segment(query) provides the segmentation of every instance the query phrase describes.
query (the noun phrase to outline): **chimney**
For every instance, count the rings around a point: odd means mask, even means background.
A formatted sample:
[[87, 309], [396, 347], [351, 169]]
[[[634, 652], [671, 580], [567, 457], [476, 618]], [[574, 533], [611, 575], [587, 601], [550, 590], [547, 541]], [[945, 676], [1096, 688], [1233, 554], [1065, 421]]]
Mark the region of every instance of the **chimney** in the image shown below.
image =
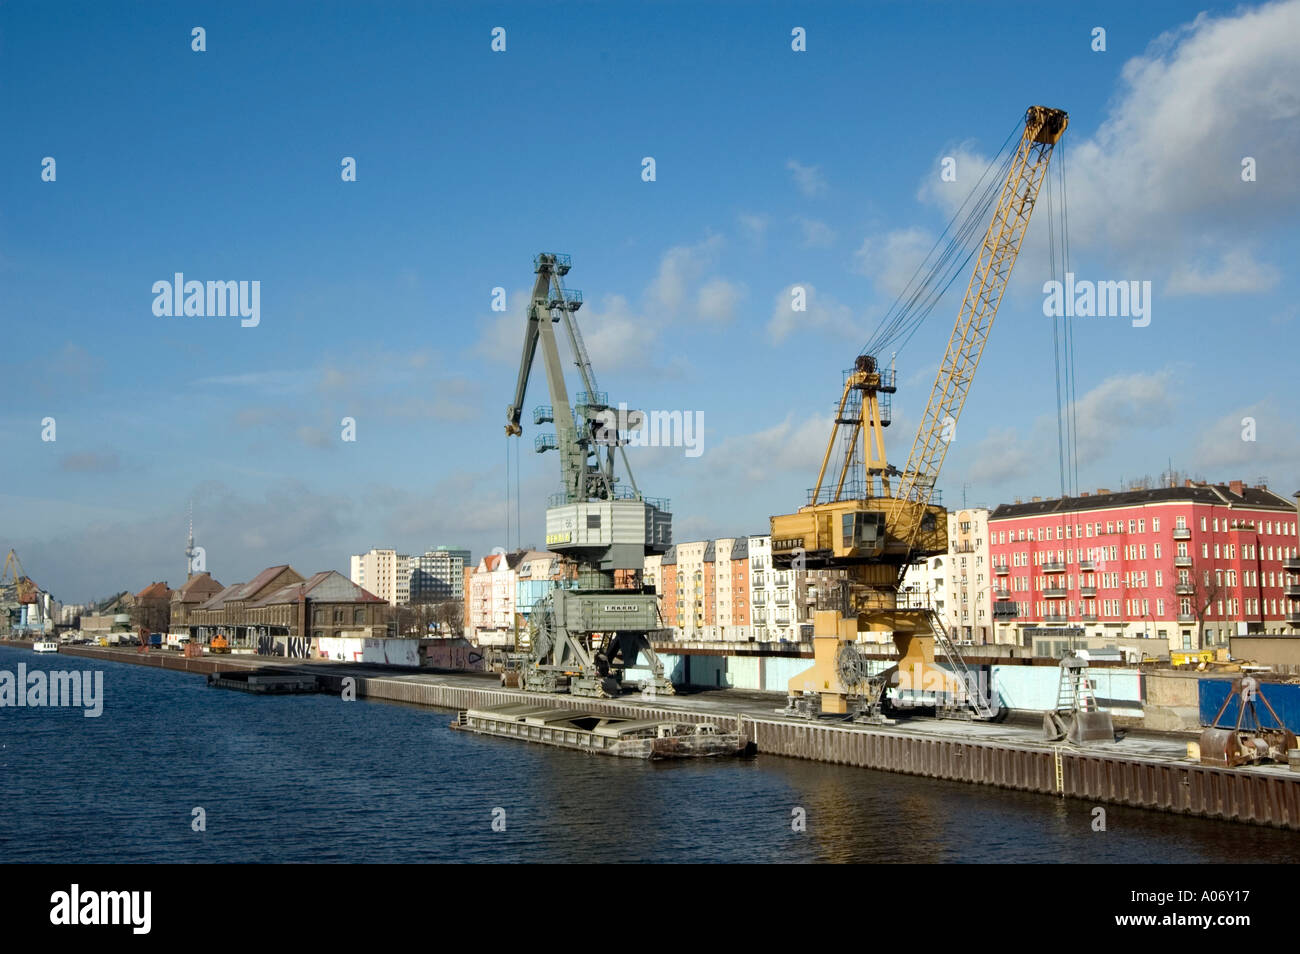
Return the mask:
[[1243, 496], [1244, 486], [1244, 482], [1240, 480], [1234, 480], [1229, 482], [1229, 488], [1234, 495]]

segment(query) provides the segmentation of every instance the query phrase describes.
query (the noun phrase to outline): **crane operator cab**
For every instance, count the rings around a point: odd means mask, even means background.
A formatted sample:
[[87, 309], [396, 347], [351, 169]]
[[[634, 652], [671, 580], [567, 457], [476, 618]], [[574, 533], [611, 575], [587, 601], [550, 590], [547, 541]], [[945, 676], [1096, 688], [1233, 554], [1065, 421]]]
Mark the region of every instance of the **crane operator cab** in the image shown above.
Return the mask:
[[886, 537], [885, 528], [886, 515], [883, 511], [856, 510], [842, 514], [839, 538], [836, 542], [835, 552], [837, 556], [855, 558], [869, 558], [878, 557], [883, 551]]

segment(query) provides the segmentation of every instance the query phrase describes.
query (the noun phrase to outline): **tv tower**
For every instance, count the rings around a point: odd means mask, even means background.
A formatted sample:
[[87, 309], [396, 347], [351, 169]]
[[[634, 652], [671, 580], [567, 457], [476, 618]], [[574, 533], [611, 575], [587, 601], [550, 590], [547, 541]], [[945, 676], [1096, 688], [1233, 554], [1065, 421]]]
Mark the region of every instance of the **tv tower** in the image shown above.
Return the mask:
[[192, 579], [193, 575], [194, 559], [196, 555], [193, 530], [193, 507], [191, 498], [189, 509], [189, 529], [185, 554], [186, 560], [186, 580]]

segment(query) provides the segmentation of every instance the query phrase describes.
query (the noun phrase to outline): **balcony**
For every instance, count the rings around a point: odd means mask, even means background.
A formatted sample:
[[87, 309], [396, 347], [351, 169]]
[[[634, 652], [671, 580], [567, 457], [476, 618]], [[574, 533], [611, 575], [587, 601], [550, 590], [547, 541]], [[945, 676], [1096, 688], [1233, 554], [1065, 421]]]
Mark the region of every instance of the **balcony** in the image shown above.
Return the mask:
[[1068, 594], [1068, 590], [1063, 587], [1048, 587], [1043, 592], [1044, 597], [1050, 599], [1064, 599]]
[[1177, 621], [1180, 623], [1193, 623], [1197, 622], [1196, 614], [1179, 612], [1177, 615]]
[[1095, 570], [1095, 564], [1093, 560], [1089, 559], [1079, 559], [1078, 566], [1079, 570], [1083, 572], [1087, 572]]
[[1300, 556], [1290, 556], [1284, 558], [1282, 561], [1282, 565], [1283, 569], [1293, 571], [1300, 571]]
[[774, 602], [778, 605], [788, 605], [789, 603], [788, 591], [780, 591], [774, 598]]
[[1018, 612], [1016, 604], [1011, 602], [994, 603], [993, 614], [993, 619], [1013, 619], [1018, 616]]
[[1086, 598], [1095, 598], [1097, 594], [1097, 586], [1080, 586], [1079, 592], [1081, 597]]
[[1294, 583], [1288, 583], [1283, 589], [1284, 595], [1289, 598], [1296, 599], [1300, 599], [1300, 584]]
[[1090, 622], [1094, 623], [1098, 621], [1098, 617], [1097, 614], [1086, 613], [1081, 616], [1082, 622]]
[[994, 590], [993, 592], [995, 600], [1011, 600], [1011, 593], [1007, 590]]
[[1173, 559], [1173, 563], [1175, 567], [1191, 567], [1193, 564], [1193, 557], [1189, 555], [1176, 555]]
[[1051, 563], [1045, 563], [1040, 566], [1043, 573], [1064, 573], [1066, 570], [1066, 564], [1053, 562]]
[[1286, 618], [1286, 622], [1293, 627], [1300, 626], [1300, 608], [1294, 608], [1287, 611]]
[[1069, 618], [1068, 616], [1059, 614], [1046, 614], [1043, 618], [1044, 623], [1053, 624], [1063, 624], [1068, 622]]
[[994, 569], [995, 574], [1000, 576], [1004, 575], [1008, 575], [1010, 571], [1010, 567], [1005, 565], [996, 565]]
[[1190, 540], [1192, 533], [1191, 529], [1186, 527], [1175, 527], [1172, 531], [1172, 538], [1175, 540]]
[[1190, 596], [1195, 595], [1196, 589], [1195, 584], [1185, 583], [1177, 583], [1174, 588], [1175, 594], [1181, 596]]

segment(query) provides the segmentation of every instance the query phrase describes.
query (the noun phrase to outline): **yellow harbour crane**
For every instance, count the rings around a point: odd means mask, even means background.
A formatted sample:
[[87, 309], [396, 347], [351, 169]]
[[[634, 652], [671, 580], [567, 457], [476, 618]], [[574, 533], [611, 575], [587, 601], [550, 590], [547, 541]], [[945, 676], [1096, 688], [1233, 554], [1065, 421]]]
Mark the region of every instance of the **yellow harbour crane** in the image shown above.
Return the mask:
[[[969, 283], [907, 461], [901, 471], [888, 463], [883, 433], [895, 388], [894, 369], [882, 367], [871, 343], [846, 376], [828, 446], [807, 505], [792, 513], [771, 517], [772, 563], [778, 568], [839, 570], [844, 578], [834, 594], [820, 593], [814, 620], [814, 665], [788, 681], [791, 711], [847, 713], [852, 699], [860, 700], [867, 718], [878, 718], [885, 685], [881, 676], [872, 678], [856, 645], [862, 633], [891, 633], [899, 654], [897, 681], [900, 691], [931, 694], [954, 705], [968, 705], [982, 718], [993, 713], [985, 701], [969, 691], [968, 674], [932, 609], [900, 601], [900, 582], [910, 562], [947, 552], [947, 513], [933, 498], [936, 481], [1022, 242], [1054, 148], [1069, 122], [1067, 113], [1037, 105], [1027, 109], [1017, 142], [1013, 133], [1001, 164], [989, 170], [1006, 174], [973, 191], [974, 207], [958, 228], [925, 282], [911, 285], [883, 323], [904, 330], [928, 313], [944, 290], [930, 280], [947, 272], [949, 283], [974, 252], [962, 257], [963, 245], [972, 241], [990, 205], [993, 209]], [[954, 669], [935, 666], [936, 643]]]
[[3, 570], [3, 576], [0, 576], [0, 585], [7, 589], [12, 588], [17, 602], [23, 604], [31, 604], [37, 601], [38, 588], [34, 582], [26, 576], [21, 563], [15, 551], [11, 548], [6, 557]]

